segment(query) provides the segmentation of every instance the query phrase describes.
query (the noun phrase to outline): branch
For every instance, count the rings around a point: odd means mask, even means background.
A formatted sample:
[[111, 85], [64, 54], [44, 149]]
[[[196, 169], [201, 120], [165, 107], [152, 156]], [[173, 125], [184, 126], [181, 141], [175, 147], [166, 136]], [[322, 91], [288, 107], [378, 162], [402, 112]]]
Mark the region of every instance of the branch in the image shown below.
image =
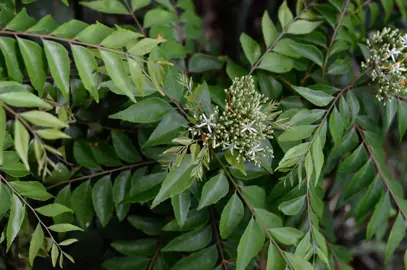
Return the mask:
[[146, 35], [144, 31], [144, 29], [135, 15], [132, 9], [127, 0], [124, 1], [124, 2], [129, 12], [129, 15], [132, 17], [140, 31], [144, 36]]
[[74, 182], [85, 180], [104, 175], [129, 169], [132, 169], [137, 167], [141, 167], [149, 165], [154, 164], [157, 162], [155, 161], [145, 161], [147, 162], [142, 162], [124, 166], [117, 168], [96, 173], [95, 174], [83, 176], [65, 181], [60, 182], [56, 184], [50, 186], [46, 189], [51, 189], [61, 185], [68, 184], [70, 184]]
[[224, 270], [228, 270], [228, 265], [224, 255], [222, 243], [218, 232], [218, 228], [216, 224], [215, 216], [214, 215], [214, 211], [212, 207], [210, 207], [210, 215], [213, 229], [215, 233], [217, 247], [222, 260], [221, 264]]

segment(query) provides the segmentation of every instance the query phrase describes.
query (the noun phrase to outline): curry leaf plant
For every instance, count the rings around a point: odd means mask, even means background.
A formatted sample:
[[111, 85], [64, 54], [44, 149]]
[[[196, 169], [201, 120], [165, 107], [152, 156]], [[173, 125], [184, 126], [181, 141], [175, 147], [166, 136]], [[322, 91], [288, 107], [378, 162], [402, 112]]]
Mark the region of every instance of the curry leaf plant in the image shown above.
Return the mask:
[[[149, 270], [182, 269], [256, 269], [263, 270], [360, 269], [363, 262], [375, 269], [400, 269], [407, 261], [405, 236], [407, 213], [405, 170], [399, 150], [405, 147], [404, 135], [407, 129], [407, 33], [405, 27], [407, 12], [405, 1], [395, 0], [359, 1], [341, 0], [317, 1], [308, 0], [278, 1], [274, 10], [263, 11], [257, 28], [238, 35], [239, 56], [226, 56], [208, 31], [208, 24], [191, 0], [94, 0], [75, 3], [79, 7], [99, 15], [102, 20], [89, 23], [74, 19], [62, 22], [49, 15], [34, 19], [29, 11], [36, 0], [3, 0], [0, 8], [0, 268], [21, 269], [63, 268], [68, 269], [145, 269]], [[126, 18], [126, 24], [114, 23], [114, 18]], [[68, 8], [71, 1], [63, 0], [60, 8]]]

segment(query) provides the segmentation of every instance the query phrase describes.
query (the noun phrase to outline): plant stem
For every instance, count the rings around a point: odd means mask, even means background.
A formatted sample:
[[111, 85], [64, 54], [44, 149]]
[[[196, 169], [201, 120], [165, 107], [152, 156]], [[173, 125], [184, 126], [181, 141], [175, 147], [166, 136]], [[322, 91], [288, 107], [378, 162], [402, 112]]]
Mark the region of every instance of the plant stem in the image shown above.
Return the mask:
[[135, 15], [132, 9], [127, 0], [124, 1], [124, 2], [129, 12], [129, 15], [132, 17], [140, 31], [144, 36], [146, 35], [144, 29]]
[[210, 213], [212, 225], [215, 235], [216, 239], [216, 243], [218, 248], [219, 253], [221, 257], [221, 262], [223, 269], [228, 270], [228, 265], [224, 255], [223, 249], [222, 242], [219, 235], [218, 231], [218, 227], [216, 224], [215, 218], [214, 211], [212, 207], [210, 207]]

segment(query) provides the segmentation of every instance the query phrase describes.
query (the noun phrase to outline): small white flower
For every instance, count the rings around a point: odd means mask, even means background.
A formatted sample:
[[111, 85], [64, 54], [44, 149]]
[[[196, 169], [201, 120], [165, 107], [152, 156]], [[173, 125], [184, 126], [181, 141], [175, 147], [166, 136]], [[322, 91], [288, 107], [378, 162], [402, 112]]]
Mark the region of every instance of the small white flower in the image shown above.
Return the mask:
[[405, 68], [400, 67], [400, 62], [398, 62], [391, 68], [390, 72], [393, 73], [402, 71], [406, 71], [407, 69]]
[[396, 49], [397, 48], [393, 48], [390, 50], [388, 50], [388, 57], [391, 57], [393, 61], [394, 63], [395, 61], [395, 56], [396, 56], [401, 53], [401, 51]]
[[249, 131], [249, 133], [257, 133], [257, 130], [251, 126], [256, 122], [254, 121], [250, 122], [252, 123], [247, 124], [246, 123], [241, 131], [242, 132]]
[[262, 148], [261, 149], [260, 144], [258, 144], [246, 153], [248, 154], [246, 155], [252, 156], [254, 158], [257, 152], [260, 152], [264, 150], [264, 148]]
[[405, 34], [402, 40], [403, 42], [404, 49], [406, 46], [407, 48], [407, 34]]
[[231, 154], [234, 155], [234, 151], [235, 149], [237, 150], [240, 148], [238, 147], [233, 143], [229, 144], [230, 143], [224, 143], [222, 151], [223, 150], [230, 150]]
[[204, 121], [196, 127], [201, 127], [206, 126], [210, 134], [211, 132], [212, 134], [212, 128], [210, 127], [216, 127], [216, 124], [212, 121], [214, 121], [214, 114], [211, 114], [209, 118], [208, 119], [204, 113], [202, 115], [204, 119]]

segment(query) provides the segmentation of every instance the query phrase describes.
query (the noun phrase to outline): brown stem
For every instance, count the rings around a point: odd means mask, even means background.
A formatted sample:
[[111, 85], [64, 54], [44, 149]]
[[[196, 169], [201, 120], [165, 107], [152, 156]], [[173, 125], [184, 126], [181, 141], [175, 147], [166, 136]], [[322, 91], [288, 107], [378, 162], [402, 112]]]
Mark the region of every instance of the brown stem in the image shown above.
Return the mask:
[[161, 246], [161, 241], [159, 240], [157, 244], [156, 250], [155, 253], [151, 259], [149, 263], [148, 270], [152, 270], [155, 263], [158, 258], [160, 252]]
[[221, 259], [222, 268], [225, 270], [228, 270], [228, 264], [225, 258], [223, 250], [222, 242], [218, 232], [218, 227], [216, 224], [216, 222], [213, 208], [211, 206], [210, 211], [211, 219], [214, 232], [216, 238], [216, 242]]
[[70, 184], [74, 182], [85, 180], [104, 175], [129, 169], [132, 169], [137, 167], [141, 167], [149, 165], [154, 164], [157, 162], [155, 161], [145, 161], [147, 162], [142, 162], [130, 165], [128, 165], [113, 169], [100, 172], [90, 175], [83, 176], [65, 181], [57, 183], [48, 187], [48, 189], [51, 189], [61, 185], [68, 184]]
[[144, 29], [135, 15], [132, 9], [127, 0], [124, 1], [124, 2], [129, 12], [129, 14], [133, 19], [135, 22], [141, 33], [145, 36], [145, 34]]

